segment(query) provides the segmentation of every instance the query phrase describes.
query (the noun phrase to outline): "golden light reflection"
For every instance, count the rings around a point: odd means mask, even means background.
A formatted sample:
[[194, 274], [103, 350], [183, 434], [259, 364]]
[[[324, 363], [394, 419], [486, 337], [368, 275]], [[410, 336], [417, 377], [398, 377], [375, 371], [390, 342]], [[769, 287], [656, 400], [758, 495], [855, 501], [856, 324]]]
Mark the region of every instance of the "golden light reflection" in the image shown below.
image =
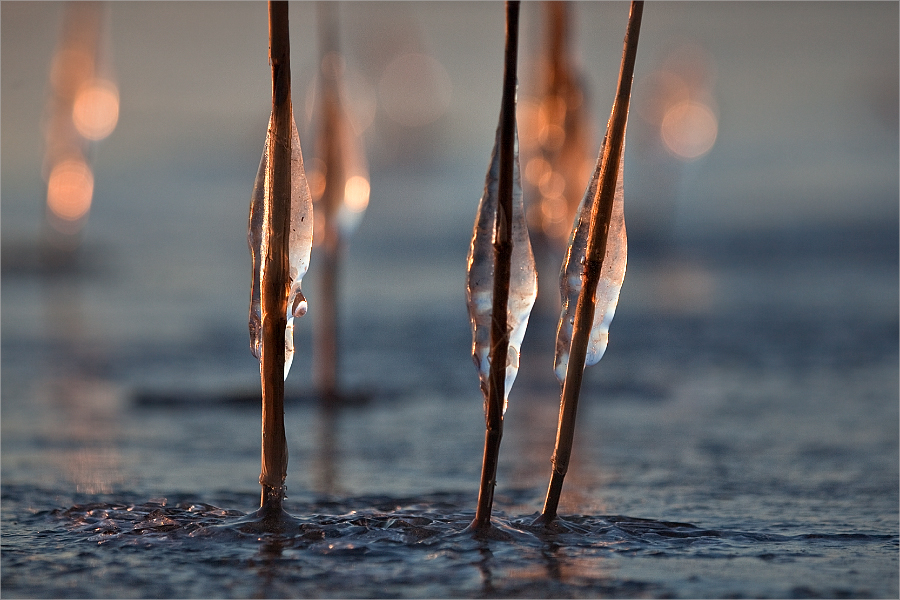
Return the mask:
[[83, 160], [75, 159], [70, 159], [57, 164], [52, 170], [48, 180], [47, 193], [47, 206], [54, 216], [69, 222], [77, 221], [85, 217], [90, 209], [93, 194], [94, 182], [92, 170]]
[[557, 171], [548, 171], [540, 178], [538, 185], [541, 192], [545, 197], [552, 198], [561, 198], [566, 188], [566, 183], [565, 179], [561, 173]]
[[[96, 494], [109, 494], [120, 488], [125, 481], [125, 462], [116, 442], [121, 435], [121, 416], [123, 397], [121, 390], [108, 382], [85, 375], [51, 378], [37, 387], [35, 399], [46, 414], [51, 415], [46, 421], [47, 435], [56, 442], [49, 453], [60, 470], [79, 493]], [[71, 322], [59, 327], [66, 336], [78, 333], [65, 330], [71, 328]], [[73, 354], [77, 356], [80, 350], [74, 349]]]
[[75, 97], [72, 113], [72, 119], [77, 130], [85, 138], [94, 141], [99, 141], [109, 136], [116, 127], [119, 114], [119, 97], [118, 88], [113, 82], [101, 79], [96, 79], [81, 88]]
[[673, 156], [685, 161], [695, 160], [708, 153], [714, 147], [718, 134], [718, 117], [716, 104], [712, 93], [715, 68], [706, 51], [694, 42], [688, 41], [679, 44], [669, 51], [661, 62], [660, 67], [649, 74], [640, 82], [641, 92], [634, 107], [639, 117], [657, 129], [662, 147]]
[[686, 101], [671, 107], [667, 110], [660, 126], [660, 135], [668, 150], [680, 158], [691, 160], [698, 158], [710, 151], [716, 141], [718, 130], [718, 120], [709, 106], [698, 102]]
[[326, 403], [336, 402], [339, 397], [339, 366], [340, 361], [338, 339], [339, 273], [342, 267], [342, 255], [350, 237], [360, 223], [370, 198], [368, 168], [361, 134], [367, 124], [353, 118], [356, 98], [345, 93], [347, 62], [338, 49], [340, 40], [338, 3], [317, 3], [319, 23], [320, 62], [313, 105], [316, 118], [313, 169], [313, 195], [315, 203], [314, 242], [320, 252], [318, 261], [320, 282], [317, 318], [315, 322], [313, 377], [319, 397]]
[[357, 175], [349, 178], [345, 185], [345, 205], [347, 209], [353, 212], [361, 212], [365, 210], [369, 203], [370, 186], [369, 181], [363, 176]]
[[81, 240], [77, 236], [85, 224], [91, 208], [94, 186], [94, 174], [88, 159], [91, 155], [91, 144], [109, 136], [116, 127], [119, 116], [119, 92], [109, 72], [108, 49], [109, 34], [106, 29], [107, 9], [103, 2], [73, 2], [66, 5], [65, 18], [49, 73], [50, 87], [43, 124], [46, 142], [44, 170], [47, 185], [46, 208], [46, 221], [53, 236], [47, 241], [57, 247], [73, 250]]

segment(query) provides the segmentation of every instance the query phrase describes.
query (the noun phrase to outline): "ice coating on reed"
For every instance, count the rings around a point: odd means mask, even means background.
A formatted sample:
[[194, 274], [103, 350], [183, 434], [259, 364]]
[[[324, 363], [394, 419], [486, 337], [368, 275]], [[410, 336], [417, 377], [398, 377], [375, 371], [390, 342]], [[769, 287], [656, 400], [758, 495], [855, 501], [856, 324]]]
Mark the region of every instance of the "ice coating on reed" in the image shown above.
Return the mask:
[[[292, 114], [291, 119], [292, 130], [291, 149], [291, 200], [289, 244], [289, 268], [290, 288], [287, 304], [287, 323], [285, 335], [285, 359], [284, 376], [287, 377], [294, 355], [293, 332], [293, 319], [304, 315], [307, 310], [307, 301], [301, 291], [301, 281], [308, 269], [313, 231], [313, 213], [311, 196], [304, 169], [299, 136]], [[265, 201], [269, 190], [269, 145], [274, 115], [270, 119], [265, 146], [251, 197], [248, 238], [253, 265], [249, 319], [249, 325], [251, 352], [258, 360], [261, 356], [262, 338], [261, 288], [265, 267], [265, 258], [269, 243], [269, 202]]]
[[[473, 360], [478, 370], [483, 392], [487, 394], [490, 369], [490, 345], [495, 254], [493, 245], [497, 212], [500, 164], [500, 128], [498, 128], [483, 195], [479, 203], [468, 259], [467, 285], [466, 292], [468, 308], [473, 334]], [[515, 132], [512, 209], [512, 249], [509, 297], [507, 307], [507, 326], [510, 333], [505, 379], [504, 408], [505, 413], [509, 393], [517, 375], [519, 364], [519, 352], [531, 311], [537, 295], [537, 274], [525, 218], [523, 195], [520, 177], [518, 147], [518, 136]]]
[[[614, 315], [625, 274], [627, 258], [627, 241], [624, 217], [624, 141], [618, 167], [615, 193], [605, 252], [595, 296], [595, 310], [585, 362], [586, 366], [596, 364], [602, 357], [607, 347], [609, 327]], [[599, 158], [590, 183], [579, 206], [560, 274], [560, 292], [562, 305], [557, 334], [554, 368], [557, 379], [563, 384], [566, 376], [577, 302], [582, 286], [582, 277], [593, 201], [596, 197], [604, 148], [601, 146]]]

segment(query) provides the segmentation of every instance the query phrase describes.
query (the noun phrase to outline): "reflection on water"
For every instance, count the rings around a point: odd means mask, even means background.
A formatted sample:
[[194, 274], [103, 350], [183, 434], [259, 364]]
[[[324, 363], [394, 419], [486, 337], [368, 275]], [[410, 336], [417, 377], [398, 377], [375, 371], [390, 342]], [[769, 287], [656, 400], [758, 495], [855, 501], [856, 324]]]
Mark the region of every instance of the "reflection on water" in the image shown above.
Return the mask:
[[339, 470], [339, 451], [340, 445], [337, 436], [337, 427], [339, 407], [334, 401], [326, 401], [322, 402], [318, 412], [316, 469], [313, 489], [318, 493], [328, 496], [341, 494]]
[[121, 387], [103, 377], [104, 350], [93, 339], [83, 306], [83, 285], [77, 278], [57, 277], [43, 281], [43, 321], [47, 336], [52, 342], [42, 368], [52, 375], [37, 382], [34, 410], [41, 415], [40, 431], [46, 447], [54, 456], [59, 468], [74, 485], [77, 491], [90, 494], [109, 493], [125, 484], [123, 462], [118, 446], [122, 441], [120, 422], [126, 401]]
[[60, 469], [74, 485], [76, 491], [89, 494], [110, 493], [126, 484], [124, 477], [123, 458], [118, 447], [122, 440], [122, 431], [118, 428], [123, 395], [119, 389], [108, 382], [81, 378], [61, 378], [48, 381], [37, 399], [49, 409], [43, 434], [46, 438], [45, 446], [55, 457]]

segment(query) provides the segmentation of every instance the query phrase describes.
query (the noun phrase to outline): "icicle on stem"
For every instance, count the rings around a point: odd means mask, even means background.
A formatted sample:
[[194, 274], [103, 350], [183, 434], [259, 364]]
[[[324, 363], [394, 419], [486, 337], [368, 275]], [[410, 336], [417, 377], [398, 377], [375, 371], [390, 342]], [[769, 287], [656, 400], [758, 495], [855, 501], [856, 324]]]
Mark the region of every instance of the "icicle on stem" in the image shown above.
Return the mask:
[[618, 85], [601, 160], [600, 181], [593, 204], [582, 278], [583, 284], [577, 302], [571, 345], [562, 393], [557, 436], [552, 462], [553, 468], [543, 511], [538, 521], [548, 524], [556, 518], [560, 496], [572, 449], [577, 408], [588, 345], [594, 318], [595, 304], [594, 296], [600, 277], [606, 246], [624, 141], [635, 61], [644, 2], [632, 0], [626, 33]]
[[515, 118], [519, 8], [518, 0], [506, 3], [507, 26], [506, 31], [504, 76], [501, 106], [500, 141], [500, 163], [497, 216], [495, 222], [494, 244], [495, 260], [492, 311], [491, 344], [491, 363], [486, 410], [486, 429], [484, 454], [476, 515], [472, 525], [477, 532], [490, 528], [490, 520], [502, 432], [509, 339], [507, 320], [512, 250], [512, 206], [515, 151]]
[[284, 425], [284, 394], [285, 340], [287, 321], [287, 303], [290, 287], [288, 246], [290, 233], [291, 197], [291, 155], [292, 121], [288, 3], [284, 1], [269, 1], [270, 62], [272, 70], [273, 109], [268, 151], [270, 157], [267, 200], [272, 204], [267, 208], [271, 217], [267, 222], [269, 241], [267, 251], [262, 258], [264, 265], [261, 286], [263, 345], [261, 351], [262, 413], [262, 453], [260, 483], [262, 487], [261, 510], [281, 513], [288, 458]]

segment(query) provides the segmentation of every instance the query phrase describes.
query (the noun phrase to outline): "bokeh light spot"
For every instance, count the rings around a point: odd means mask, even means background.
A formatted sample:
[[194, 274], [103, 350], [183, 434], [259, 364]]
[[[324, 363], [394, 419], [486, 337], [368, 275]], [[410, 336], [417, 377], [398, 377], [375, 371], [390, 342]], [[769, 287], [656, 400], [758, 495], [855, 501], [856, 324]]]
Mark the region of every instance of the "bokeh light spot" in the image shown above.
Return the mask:
[[74, 101], [72, 115], [74, 124], [79, 133], [87, 139], [95, 141], [102, 140], [112, 133], [116, 126], [119, 114], [119, 96], [117, 86], [110, 81], [97, 79], [90, 82], [79, 89]]
[[661, 124], [660, 133], [667, 149], [677, 157], [688, 160], [696, 159], [710, 151], [715, 143], [718, 132], [718, 119], [710, 107], [699, 102], [687, 101], [675, 105], [667, 110]]
[[369, 181], [364, 177], [356, 175], [348, 179], [345, 185], [345, 202], [348, 209], [354, 212], [361, 212], [365, 210], [369, 202], [370, 188]]
[[56, 216], [67, 221], [77, 221], [86, 215], [90, 209], [94, 184], [93, 174], [90, 167], [82, 160], [76, 159], [69, 159], [55, 165], [50, 174], [48, 182], [47, 203], [48, 209]]

